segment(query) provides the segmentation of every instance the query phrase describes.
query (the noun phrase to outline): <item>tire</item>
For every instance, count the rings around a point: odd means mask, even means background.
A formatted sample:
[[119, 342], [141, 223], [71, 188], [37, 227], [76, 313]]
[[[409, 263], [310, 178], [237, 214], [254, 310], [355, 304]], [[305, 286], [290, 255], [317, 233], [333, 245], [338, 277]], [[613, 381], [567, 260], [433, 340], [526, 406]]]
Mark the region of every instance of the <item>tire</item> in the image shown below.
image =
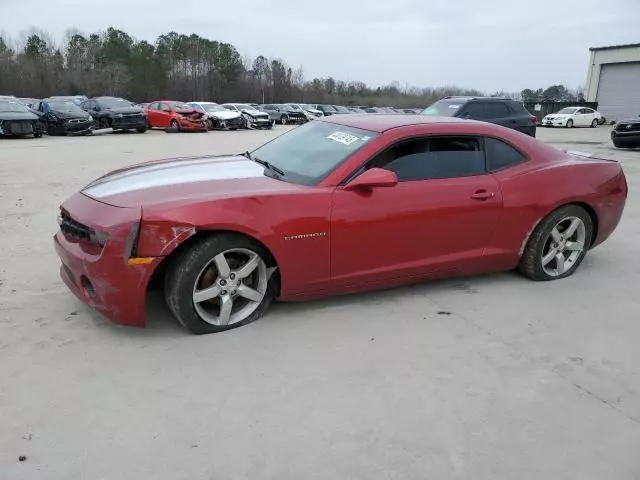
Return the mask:
[[[539, 223], [530, 236], [518, 266], [518, 271], [527, 278], [536, 281], [545, 281], [558, 280], [572, 275], [583, 260], [589, 248], [593, 233], [593, 221], [587, 211], [577, 205], [567, 205], [552, 212]], [[575, 230], [566, 238], [566, 231], [575, 226]], [[561, 253], [563, 260], [558, 260]]]
[[213, 119], [208, 119], [207, 122], [209, 131], [210, 130], [214, 130], [216, 125], [215, 126], [215, 121], [214, 123]]
[[595, 128], [598, 127], [599, 124], [598, 119], [594, 119], [591, 124], [591, 128]]
[[[271, 275], [276, 269], [267, 265], [269, 255], [262, 246], [247, 237], [236, 234], [215, 234], [199, 240], [172, 260], [168, 267], [165, 278], [165, 298], [170, 310], [179, 322], [193, 334], [206, 334], [224, 331], [246, 325], [259, 319], [267, 310], [276, 295], [277, 290]], [[239, 281], [242, 270], [255, 255], [255, 265], [248, 275]], [[196, 303], [193, 297], [198, 293], [211, 292], [214, 287], [217, 292]], [[219, 260], [221, 255], [230, 269], [226, 274], [220, 275]], [[227, 316], [223, 315], [222, 304], [231, 305]], [[252, 300], [245, 298], [245, 294], [252, 294]], [[229, 319], [227, 324], [223, 321]]]
[[178, 121], [174, 119], [172, 119], [170, 123], [170, 128], [171, 130], [176, 132], [180, 131], [180, 127]]
[[138, 127], [136, 130], [137, 132], [142, 134], [147, 132], [147, 126], [143, 126], [145, 127]]
[[280, 119], [280, 123], [283, 125], [286, 125], [288, 121], [288, 116], [286, 115], [282, 115]]
[[601, 117], [599, 121], [600, 126], [601, 125], [604, 125], [606, 123], [606, 119], [605, 117]]
[[102, 129], [110, 128], [111, 126], [108, 119], [105, 117], [103, 117], [99, 119], [99, 128]]
[[574, 124], [573, 120], [571, 119], [569, 119], [566, 124], [566, 128], [573, 128]]

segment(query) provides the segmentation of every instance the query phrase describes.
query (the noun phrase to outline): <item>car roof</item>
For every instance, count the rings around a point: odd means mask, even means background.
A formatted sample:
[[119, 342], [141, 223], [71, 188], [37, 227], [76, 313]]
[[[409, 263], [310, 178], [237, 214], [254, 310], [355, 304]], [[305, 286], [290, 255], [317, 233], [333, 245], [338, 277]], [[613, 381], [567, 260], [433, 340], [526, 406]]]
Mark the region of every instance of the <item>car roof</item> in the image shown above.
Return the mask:
[[502, 102], [507, 101], [515, 101], [511, 99], [504, 97], [494, 97], [472, 96], [449, 96], [444, 98], [440, 100], [447, 100], [470, 101], [476, 100], [489, 101], [498, 101]]
[[470, 120], [451, 117], [437, 117], [414, 115], [390, 114], [350, 114], [352, 115], [335, 116], [323, 117], [320, 121], [358, 128], [380, 133], [390, 129], [395, 128], [416, 125], [420, 125], [454, 123], [468, 123]]

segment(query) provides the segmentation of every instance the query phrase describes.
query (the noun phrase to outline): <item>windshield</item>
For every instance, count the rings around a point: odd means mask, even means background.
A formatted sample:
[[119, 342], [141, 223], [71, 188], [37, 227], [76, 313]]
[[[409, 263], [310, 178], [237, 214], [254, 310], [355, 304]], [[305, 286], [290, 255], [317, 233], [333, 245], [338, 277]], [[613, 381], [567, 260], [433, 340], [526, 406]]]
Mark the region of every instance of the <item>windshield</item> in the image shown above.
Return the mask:
[[214, 103], [202, 103], [201, 105], [204, 110], [208, 112], [224, 111], [228, 111], [226, 109], [219, 105]]
[[340, 106], [336, 106], [334, 107], [338, 112], [343, 113], [351, 113], [346, 107]]
[[81, 108], [71, 101], [49, 101], [48, 104], [51, 110], [64, 113], [77, 114], [84, 114], [85, 112]]
[[246, 104], [235, 104], [236, 108], [237, 108], [240, 110], [246, 110], [244, 109], [251, 110], [256, 110], [256, 108]]
[[436, 116], [454, 116], [460, 107], [464, 104], [463, 100], [441, 100], [426, 108], [422, 113], [423, 115]]
[[110, 99], [100, 99], [98, 102], [101, 107], [107, 109], [124, 108], [128, 108], [133, 106], [133, 104], [123, 99], [115, 98]]
[[346, 159], [376, 137], [378, 133], [351, 127], [329, 123], [319, 122], [310, 122], [279, 137], [252, 152], [252, 157], [266, 161], [285, 172], [282, 180], [305, 185], [316, 185]]
[[557, 112], [559, 114], [574, 114], [578, 109], [579, 108], [571, 107], [567, 107], [569, 108], [564, 108]]
[[293, 104], [286, 104], [286, 108], [287, 107], [292, 110], [301, 111], [302, 109], [299, 105]]
[[16, 101], [12, 101], [0, 100], [0, 111], [5, 112], [21, 112], [19, 113], [30, 112], [25, 106], [20, 103]]

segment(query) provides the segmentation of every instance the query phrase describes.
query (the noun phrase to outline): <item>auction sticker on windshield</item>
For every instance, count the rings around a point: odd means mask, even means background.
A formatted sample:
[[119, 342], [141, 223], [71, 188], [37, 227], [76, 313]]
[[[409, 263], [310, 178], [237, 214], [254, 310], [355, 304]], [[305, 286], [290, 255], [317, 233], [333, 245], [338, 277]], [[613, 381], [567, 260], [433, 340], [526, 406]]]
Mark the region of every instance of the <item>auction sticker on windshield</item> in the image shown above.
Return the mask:
[[336, 131], [329, 135], [327, 138], [339, 143], [341, 143], [348, 146], [360, 140], [360, 138], [356, 136], [347, 133]]

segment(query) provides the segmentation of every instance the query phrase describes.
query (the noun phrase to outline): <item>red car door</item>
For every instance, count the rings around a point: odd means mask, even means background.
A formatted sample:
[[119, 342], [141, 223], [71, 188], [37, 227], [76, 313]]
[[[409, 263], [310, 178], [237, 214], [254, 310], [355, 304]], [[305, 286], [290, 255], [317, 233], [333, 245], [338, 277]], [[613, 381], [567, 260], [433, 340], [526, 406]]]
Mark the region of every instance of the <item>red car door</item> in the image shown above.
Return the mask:
[[159, 102], [152, 102], [146, 110], [147, 118], [148, 122], [151, 127], [159, 127], [159, 117], [158, 119], [159, 113]]
[[158, 115], [159, 127], [166, 128], [170, 126], [171, 119], [173, 118], [173, 113], [170, 105], [164, 102], [160, 102], [160, 109]]
[[434, 137], [400, 141], [374, 157], [365, 168], [380, 167], [396, 172], [400, 182], [395, 186], [351, 191], [340, 186], [334, 191], [331, 222], [331, 268], [332, 288], [358, 290], [358, 286], [390, 285], [411, 279], [467, 274], [486, 270], [483, 251], [489, 244], [502, 208], [502, 199], [498, 183], [486, 170], [482, 142], [474, 137]]

